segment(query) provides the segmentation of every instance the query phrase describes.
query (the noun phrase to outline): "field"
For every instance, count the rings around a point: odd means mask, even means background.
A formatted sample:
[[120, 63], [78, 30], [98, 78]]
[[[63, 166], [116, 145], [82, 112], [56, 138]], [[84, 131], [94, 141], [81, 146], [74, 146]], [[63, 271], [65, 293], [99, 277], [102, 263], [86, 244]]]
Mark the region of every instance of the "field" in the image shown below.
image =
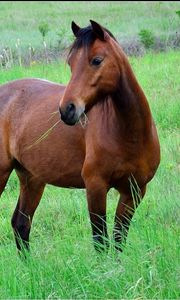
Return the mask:
[[[131, 298], [178, 299], [178, 258], [179, 254], [178, 241], [178, 192], [179, 178], [178, 149], [179, 105], [178, 98], [180, 79], [177, 75], [178, 69], [179, 52], [169, 52], [171, 53], [149, 54], [142, 58], [131, 58], [131, 64], [148, 98], [158, 129], [161, 145], [161, 164], [156, 176], [150, 184], [144, 200], [135, 215], [131, 227], [126, 248], [121, 256], [121, 262], [116, 258], [112, 250], [107, 256], [98, 257], [93, 248], [91, 240], [91, 231], [87, 211], [84, 191], [63, 189], [48, 186], [35, 216], [31, 236], [32, 255], [26, 263], [20, 260], [16, 252], [10, 220], [18, 195], [17, 180], [13, 174], [1, 199], [0, 207], [1, 211], [0, 220], [1, 226], [0, 233], [1, 237], [0, 244], [0, 298], [81, 298], [85, 299], [92, 298], [102, 299], [109, 298]], [[3, 71], [0, 78], [2, 82], [22, 77], [39, 77], [61, 82], [67, 82], [68, 72], [61, 63], [57, 65], [34, 66], [30, 68], [15, 68], [9, 71]], [[113, 190], [109, 193], [108, 210], [108, 225], [111, 232], [113, 224], [113, 215], [117, 201], [117, 194]]]
[[153, 31], [156, 35], [165, 36], [172, 34], [179, 28], [179, 19], [175, 12], [180, 9], [180, 4], [175, 1], [153, 1], [149, 2], [143, 1], [139, 4], [138, 1], [133, 2], [129, 1], [105, 1], [103, 2], [97, 1], [96, 4], [91, 1], [85, 2], [87, 1], [58, 1], [56, 4], [56, 1], [29, 1], [28, 3], [25, 1], [0, 1], [0, 16], [1, 42], [4, 46], [9, 45], [14, 46], [18, 38], [21, 39], [22, 44], [27, 46], [31, 43], [35, 47], [39, 46], [42, 42], [40, 33], [37, 27], [43, 22], [48, 23], [50, 31], [47, 35], [47, 43], [55, 44], [58, 37], [58, 33], [62, 34], [65, 38], [70, 39], [72, 35], [70, 30], [70, 26], [72, 19], [81, 26], [87, 26], [90, 18], [101, 23], [114, 33], [115, 36], [124, 39], [134, 37], [142, 28], [147, 28]]
[[[13, 173], [0, 200], [0, 299], [180, 299], [179, 280], [180, 275], [179, 264], [179, 205], [178, 194], [179, 190], [180, 152], [179, 134], [180, 120], [179, 116], [180, 108], [179, 94], [180, 90], [180, 76], [179, 51], [171, 50], [165, 53], [156, 53], [150, 52], [142, 57], [130, 57], [129, 59], [138, 80], [147, 96], [158, 131], [161, 147], [161, 163], [156, 175], [148, 187], [147, 192], [132, 221], [126, 245], [122, 254], [117, 256], [111, 247], [108, 254], [98, 256], [93, 247], [85, 194], [85, 190], [63, 189], [47, 186], [43, 197], [34, 217], [30, 239], [31, 243], [31, 254], [26, 261], [20, 259], [17, 254], [10, 220], [15, 207], [18, 196], [18, 183], [15, 173]], [[63, 15], [59, 22], [68, 29], [71, 19], [78, 20], [81, 25], [87, 25], [86, 15], [93, 19], [106, 21], [107, 27], [116, 35], [120, 34], [117, 30], [116, 23], [118, 16], [128, 15], [127, 7], [130, 7], [130, 2], [125, 3], [107, 2], [107, 6], [98, 2], [96, 12], [93, 12], [93, 5], [91, 0], [87, 5], [87, 12], [83, 15], [84, 3], [81, 8], [80, 2], [75, 2], [73, 12], [70, 8], [71, 1], [66, 12], [66, 2], [59, 2], [55, 8], [55, 2], [49, 1], [47, 5], [42, 0], [41, 19], [45, 18], [57, 29], [58, 14]], [[6, 22], [7, 31], [2, 30], [2, 41], [13, 40], [9, 38], [12, 32], [27, 38], [26, 27], [22, 20], [31, 20], [34, 43], [38, 43], [38, 39], [35, 33], [40, 15], [33, 15], [33, 2], [6, 3], [1, 0], [0, 7], [4, 9], [4, 15], [0, 8], [0, 25], [2, 29], [5, 23], [5, 15], [10, 12]], [[44, 78], [61, 83], [67, 83], [70, 77], [69, 67], [61, 60], [48, 64], [41, 64], [36, 62], [29, 67], [15, 65], [8, 69], [0, 69], [0, 84], [19, 78], [32, 77]], [[165, 16], [169, 16], [170, 10], [177, 11], [178, 2], [160, 2], [149, 4], [153, 13], [148, 15], [154, 19], [146, 23], [151, 24], [153, 31], [157, 30], [156, 24], [166, 24]], [[145, 22], [145, 17], [148, 13], [146, 1], [139, 5], [135, 2], [135, 18], [132, 24], [123, 22], [121, 31], [129, 37], [134, 35]], [[108, 195], [108, 228], [112, 237], [113, 219], [118, 197], [116, 190], [111, 190]], [[113, 20], [108, 14], [109, 6], [114, 14]], [[17, 14], [18, 4], [21, 8], [21, 14]], [[140, 5], [143, 12], [143, 18], [140, 17]], [[40, 10], [40, 2], [37, 0], [37, 9]], [[29, 5], [27, 12], [23, 13], [26, 6]], [[162, 33], [160, 25], [157, 32]], [[129, 13], [133, 15], [132, 8]], [[175, 22], [175, 27], [180, 26]]]
[[175, 1], [144, 1], [140, 2], [136, 1], [95, 1], [27, 1], [0, 1], [0, 28], [1, 32], [0, 39], [0, 55], [7, 57], [4, 51], [5, 50], [11, 58], [11, 53], [19, 62], [19, 57], [28, 64], [35, 59], [42, 59], [44, 52], [44, 46], [42, 36], [39, 30], [39, 25], [43, 24], [47, 24], [49, 30], [45, 36], [46, 50], [50, 60], [59, 57], [59, 51], [69, 46], [72, 41], [73, 37], [70, 26], [73, 20], [83, 27], [88, 25], [90, 19], [95, 20], [110, 30], [128, 53], [139, 54], [144, 53], [144, 49], [139, 41], [139, 32], [144, 29], [151, 31], [155, 38], [155, 43], [154, 47], [157, 51], [162, 48], [167, 49], [170, 47], [180, 47], [180, 18], [176, 13], [180, 8], [180, 3]]

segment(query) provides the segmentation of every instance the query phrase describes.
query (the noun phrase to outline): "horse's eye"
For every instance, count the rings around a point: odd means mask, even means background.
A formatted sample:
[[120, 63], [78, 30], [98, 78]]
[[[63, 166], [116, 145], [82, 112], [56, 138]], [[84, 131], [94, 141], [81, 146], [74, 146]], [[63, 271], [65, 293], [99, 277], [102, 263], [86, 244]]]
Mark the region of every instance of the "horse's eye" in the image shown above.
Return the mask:
[[92, 65], [96, 66], [100, 65], [103, 60], [103, 58], [99, 57], [95, 57], [91, 62]]

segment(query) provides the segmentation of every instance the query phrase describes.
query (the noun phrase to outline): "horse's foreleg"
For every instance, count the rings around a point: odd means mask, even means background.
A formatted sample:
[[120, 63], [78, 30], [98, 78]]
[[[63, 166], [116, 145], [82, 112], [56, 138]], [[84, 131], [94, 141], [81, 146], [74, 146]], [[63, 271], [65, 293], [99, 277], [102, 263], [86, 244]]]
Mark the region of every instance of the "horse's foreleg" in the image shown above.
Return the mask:
[[20, 180], [20, 194], [17, 205], [12, 218], [12, 226], [14, 231], [16, 243], [18, 250], [22, 250], [22, 248], [29, 249], [29, 237], [31, 226], [33, 216], [36, 209], [40, 201], [44, 188], [44, 184], [38, 182], [38, 180], [31, 177], [32, 178], [27, 178], [24, 180]]
[[115, 217], [115, 221], [113, 234], [115, 242], [115, 246], [118, 250], [122, 251], [122, 243], [126, 241], [127, 236], [131, 220], [134, 214], [135, 210], [136, 209], [145, 193], [145, 186], [140, 192], [139, 190], [139, 194], [134, 195], [128, 194], [122, 194], [118, 203]]
[[106, 219], [106, 202], [107, 186], [104, 181], [100, 178], [96, 177], [90, 177], [85, 180], [86, 189], [89, 213], [91, 222], [93, 238], [94, 242], [95, 249], [99, 251], [106, 250], [108, 247], [108, 237]]

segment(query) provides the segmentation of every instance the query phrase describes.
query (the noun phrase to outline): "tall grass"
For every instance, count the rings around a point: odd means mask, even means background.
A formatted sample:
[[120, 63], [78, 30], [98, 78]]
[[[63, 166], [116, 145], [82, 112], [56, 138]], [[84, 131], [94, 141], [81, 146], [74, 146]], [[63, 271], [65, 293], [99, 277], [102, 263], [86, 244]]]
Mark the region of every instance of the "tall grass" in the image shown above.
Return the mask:
[[[91, 231], [84, 190], [68, 189], [63, 189], [47, 186], [34, 218], [31, 235], [31, 256], [24, 262], [18, 257], [10, 223], [10, 219], [14, 209], [18, 195], [18, 183], [15, 174], [12, 175], [0, 202], [0, 299], [7, 299], [99, 299], [179, 299], [179, 244], [178, 240], [179, 230], [179, 203], [178, 199], [179, 181], [179, 114], [180, 109], [179, 96], [179, 84], [180, 79], [177, 75], [179, 70], [179, 52], [174, 52], [155, 55], [150, 54], [142, 58], [131, 58], [131, 63], [136, 75], [148, 98], [150, 105], [158, 130], [161, 146], [161, 163], [156, 175], [148, 187], [146, 195], [136, 212], [131, 224], [127, 242], [122, 254], [116, 255], [112, 246], [108, 254], [99, 255], [95, 252], [92, 244]], [[65, 83], [69, 80], [69, 72], [60, 62], [59, 64], [40, 66], [36, 65], [30, 68], [18, 68], [0, 73], [0, 83], [23, 77], [40, 77]], [[112, 237], [113, 220], [118, 198], [116, 191], [111, 190], [108, 195], [107, 221], [110, 237]]]

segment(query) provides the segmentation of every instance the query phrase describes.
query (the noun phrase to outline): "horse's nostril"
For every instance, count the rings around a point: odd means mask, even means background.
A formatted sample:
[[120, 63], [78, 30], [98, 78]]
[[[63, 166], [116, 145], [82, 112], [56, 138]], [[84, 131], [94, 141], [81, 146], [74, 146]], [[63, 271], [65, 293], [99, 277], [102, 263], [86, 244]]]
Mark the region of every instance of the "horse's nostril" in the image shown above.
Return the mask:
[[75, 105], [72, 103], [68, 105], [66, 109], [66, 113], [69, 114], [74, 114], [75, 110]]
[[69, 121], [70, 120], [74, 119], [76, 109], [74, 104], [72, 103], [70, 103], [66, 108], [66, 117]]
[[72, 103], [71, 103], [67, 105], [65, 109], [66, 110], [59, 108], [59, 109], [61, 117], [62, 120], [66, 123], [74, 123], [74, 116], [75, 118], [76, 109], [75, 105]]

